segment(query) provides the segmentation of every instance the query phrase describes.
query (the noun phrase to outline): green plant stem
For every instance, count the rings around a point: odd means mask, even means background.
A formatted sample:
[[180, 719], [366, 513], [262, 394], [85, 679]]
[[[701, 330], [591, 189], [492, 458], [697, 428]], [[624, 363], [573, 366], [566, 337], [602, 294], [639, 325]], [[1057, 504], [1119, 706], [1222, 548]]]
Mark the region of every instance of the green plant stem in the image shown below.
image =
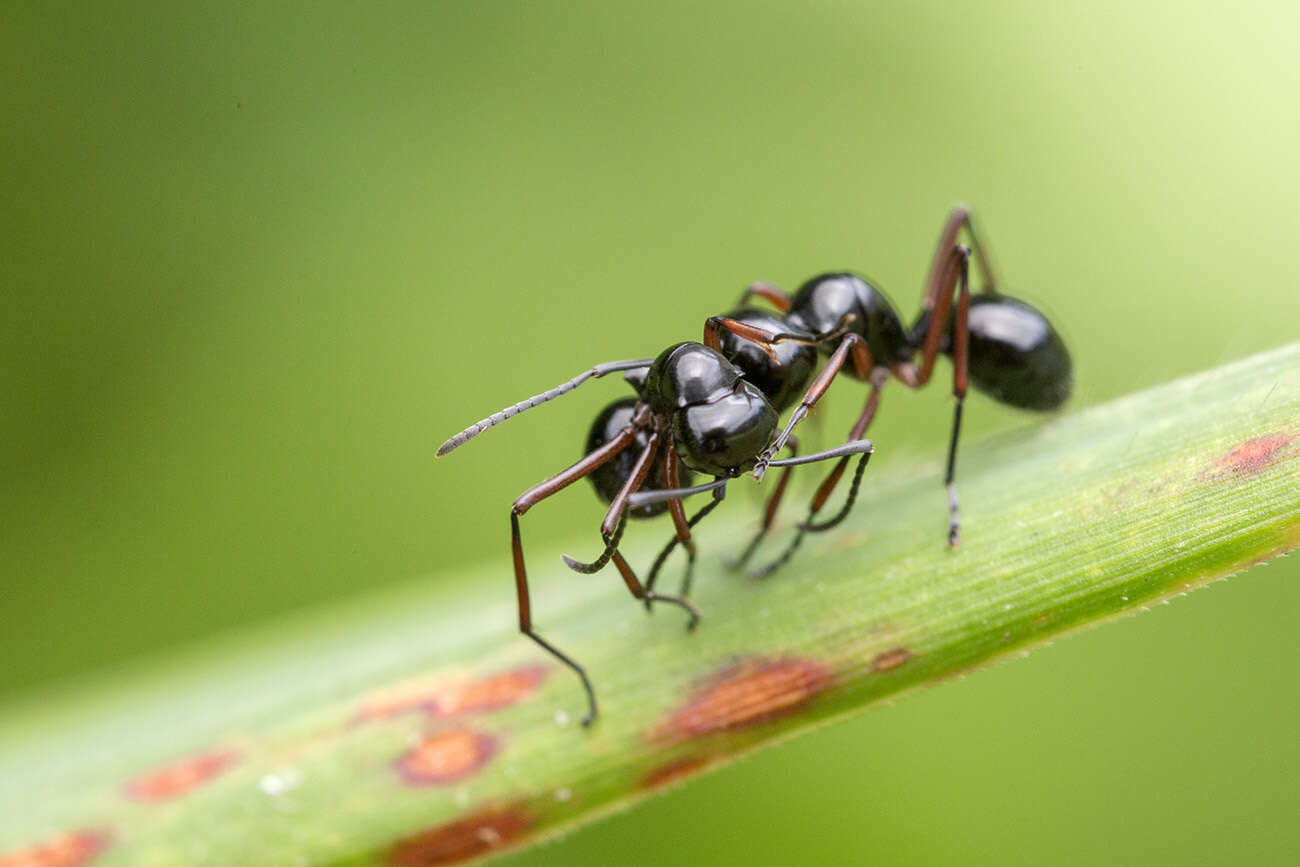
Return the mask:
[[[838, 529], [810, 537], [786, 569], [758, 583], [723, 568], [723, 558], [746, 540], [755, 516], [733, 506], [702, 527], [696, 598], [706, 620], [689, 636], [680, 611], [661, 606], [648, 618], [611, 571], [576, 577], [542, 544], [528, 550], [537, 628], [586, 665], [600, 695], [602, 716], [590, 731], [577, 725], [585, 704], [578, 682], [516, 633], [508, 562], [499, 557], [463, 575], [263, 629], [104, 683], [49, 697], [0, 718], [0, 802], [19, 805], [0, 814], [0, 854], [84, 828], [98, 834], [96, 864], [432, 864], [531, 843], [660, 789], [662, 784], [917, 686], [938, 682], [1082, 626], [1138, 610], [1300, 546], [1300, 343], [991, 440], [963, 445], [959, 482], [963, 511], [962, 546], [949, 551], [940, 462], [868, 472], [860, 507]], [[149, 772], [196, 754], [222, 757], [209, 778], [175, 792]], [[661, 521], [625, 548], [631, 563], [648, 565], [668, 525]], [[788, 526], [764, 550], [779, 551]]]

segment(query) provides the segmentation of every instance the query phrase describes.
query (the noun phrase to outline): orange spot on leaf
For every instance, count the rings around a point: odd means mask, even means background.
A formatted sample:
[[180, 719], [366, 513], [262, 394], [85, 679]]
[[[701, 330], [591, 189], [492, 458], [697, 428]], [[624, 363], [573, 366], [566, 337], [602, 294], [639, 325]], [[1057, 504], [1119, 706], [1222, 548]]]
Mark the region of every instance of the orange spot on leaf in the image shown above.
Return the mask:
[[361, 723], [373, 720], [390, 718], [412, 711], [426, 709], [435, 703], [444, 679], [439, 677], [427, 676], [400, 683], [372, 694], [364, 702], [353, 718], [353, 723]]
[[437, 733], [426, 737], [418, 744], [397, 759], [395, 768], [407, 782], [414, 785], [444, 785], [463, 779], [475, 773], [491, 760], [498, 748], [496, 740], [489, 735], [466, 729], [457, 729]]
[[470, 713], [500, 710], [514, 704], [533, 693], [547, 676], [547, 670], [539, 665], [519, 668], [449, 687], [434, 698], [429, 707], [429, 714], [444, 717]]
[[679, 759], [652, 769], [642, 777], [641, 784], [643, 788], [652, 789], [667, 785], [690, 776], [701, 770], [713, 762], [713, 758], [704, 756], [692, 756]]
[[654, 737], [678, 740], [747, 727], [795, 712], [832, 684], [832, 676], [825, 666], [808, 660], [792, 659], [771, 660], [753, 659], [728, 666], [684, 705], [661, 721], [649, 734]]
[[1265, 470], [1274, 463], [1280, 452], [1295, 441], [1295, 437], [1284, 433], [1279, 433], [1251, 439], [1240, 445], [1218, 460], [1219, 467], [1224, 471], [1239, 474], [1253, 474]]
[[504, 809], [480, 811], [448, 824], [401, 839], [390, 848], [386, 861], [394, 867], [432, 867], [461, 862], [507, 846], [518, 840], [533, 824], [533, 818], [517, 806]]
[[428, 676], [407, 681], [370, 695], [352, 719], [355, 724], [394, 717], [412, 711], [422, 710], [433, 716], [444, 718], [464, 714], [499, 710], [514, 704], [531, 695], [546, 678], [548, 670], [540, 666], [526, 666], [476, 679], [450, 679], [444, 676]]
[[880, 653], [873, 660], [871, 668], [875, 672], [885, 671], [899, 667], [912, 659], [912, 654], [906, 647], [896, 646]]
[[31, 847], [0, 854], [0, 867], [80, 867], [89, 863], [109, 845], [110, 837], [107, 832], [92, 830], [81, 830], [51, 838]]
[[145, 802], [159, 802], [179, 797], [204, 785], [232, 766], [240, 758], [235, 750], [216, 750], [174, 762], [128, 782], [124, 787], [124, 794], [133, 800]]

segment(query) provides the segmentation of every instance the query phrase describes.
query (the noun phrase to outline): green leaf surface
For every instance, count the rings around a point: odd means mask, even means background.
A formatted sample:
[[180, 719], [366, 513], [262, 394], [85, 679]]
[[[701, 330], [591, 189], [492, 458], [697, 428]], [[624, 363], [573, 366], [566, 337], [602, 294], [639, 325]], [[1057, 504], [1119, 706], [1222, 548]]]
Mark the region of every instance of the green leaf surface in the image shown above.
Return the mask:
[[[502, 552], [477, 570], [267, 627], [5, 711], [0, 733], [0, 863], [135, 865], [437, 864], [527, 845], [748, 751], [919, 685], [938, 682], [1082, 626], [1146, 607], [1300, 546], [1300, 343], [987, 441], [964, 444], [959, 475], [964, 543], [955, 551], [945, 545], [946, 511], [939, 461], [867, 475], [862, 500], [848, 522], [808, 541], [786, 569], [758, 583], [725, 569], [722, 559], [752, 531], [753, 510], [734, 502], [703, 526], [695, 598], [706, 618], [694, 634], [685, 634], [681, 612], [663, 607], [647, 617], [611, 569], [594, 577], [574, 575], [544, 542], [528, 549], [536, 623], [543, 634], [586, 664], [600, 695], [602, 716], [590, 731], [577, 724], [585, 705], [578, 681], [517, 634], [502, 504]], [[633, 564], [648, 564], [669, 527], [661, 521], [633, 527], [624, 549]], [[594, 532], [566, 548], [579, 557], [595, 553], [600, 538]]]

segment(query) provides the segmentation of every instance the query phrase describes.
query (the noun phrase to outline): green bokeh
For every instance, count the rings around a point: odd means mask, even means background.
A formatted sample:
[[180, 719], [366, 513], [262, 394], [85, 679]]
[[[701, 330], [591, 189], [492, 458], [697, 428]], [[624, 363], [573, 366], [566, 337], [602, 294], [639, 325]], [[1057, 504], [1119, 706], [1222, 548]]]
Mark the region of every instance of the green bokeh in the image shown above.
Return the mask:
[[[525, 486], [575, 457], [587, 421], [617, 386], [593, 386], [435, 465], [433, 446], [462, 425], [602, 359], [642, 356], [691, 336], [753, 278], [791, 285], [824, 268], [865, 270], [910, 311], [945, 208], [960, 198], [975, 204], [1008, 287], [1047, 308], [1069, 339], [1079, 369], [1078, 405], [1098, 401], [1300, 337], [1295, 248], [1300, 232], [1300, 73], [1296, 5], [727, 3], [654, 5], [461, 3], [199, 6], [9, 4], [0, 14], [4, 115], [0, 225], [0, 558], [2, 701], [29, 701], [48, 685], [308, 605], [491, 557], [505, 564], [506, 503]], [[1300, 849], [1294, 814], [1300, 569], [1294, 557], [1194, 597], [789, 744], [511, 863], [890, 862], [961, 863], [1287, 861]], [[892, 389], [874, 433], [880, 463], [932, 459], [943, 447], [948, 406], [940, 386], [915, 395]], [[530, 515], [532, 539], [590, 533], [601, 509], [578, 490]], [[970, 437], [1033, 422], [976, 397], [967, 414]], [[839, 430], [858, 397], [833, 391], [826, 429]]]

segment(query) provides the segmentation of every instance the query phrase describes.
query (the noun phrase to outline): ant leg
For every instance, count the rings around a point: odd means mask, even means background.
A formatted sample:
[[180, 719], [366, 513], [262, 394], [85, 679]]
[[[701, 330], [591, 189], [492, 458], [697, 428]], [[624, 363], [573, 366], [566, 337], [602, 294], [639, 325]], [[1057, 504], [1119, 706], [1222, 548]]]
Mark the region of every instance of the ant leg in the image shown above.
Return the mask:
[[[652, 590], [659, 570], [674, 546], [678, 543], [682, 544], [687, 553], [688, 561], [683, 587], [689, 588], [697, 552], [690, 533], [690, 523], [687, 519], [680, 499], [670, 499], [668, 503], [668, 509], [675, 528], [675, 534], [671, 544], [663, 550], [654, 563], [646, 584], [647, 590]], [[678, 468], [678, 458], [671, 429], [666, 435], [664, 454], [664, 477], [666, 489], [676, 489], [680, 487], [680, 478]], [[652, 599], [646, 598], [645, 603], [646, 610], [650, 612]]]
[[772, 284], [762, 281], [756, 281], [746, 288], [737, 303], [742, 306], [747, 304], [751, 298], [756, 296], [765, 299], [783, 313], [788, 313], [792, 304], [792, 298], [787, 292]]
[[[674, 535], [656, 557], [646, 582], [646, 591], [653, 591], [660, 570], [667, 559], [679, 542], [679, 537]], [[687, 528], [693, 528], [717, 506], [725, 497], [725, 485], [721, 485], [714, 488], [714, 497], [687, 521]], [[684, 598], [689, 596], [692, 573], [688, 570], [684, 578], [680, 594]], [[651, 607], [647, 602], [647, 611]], [[725, 479], [720, 480], [725, 483]]]
[[612, 501], [601, 525], [601, 533], [605, 546], [601, 554], [595, 561], [585, 563], [565, 554], [562, 558], [566, 565], [580, 573], [589, 574], [599, 571], [607, 564], [619, 544], [626, 523], [628, 498], [642, 486], [649, 472], [659, 446], [659, 434], [655, 432], [650, 434], [630, 476]]
[[753, 471], [755, 480], [761, 480], [774, 455], [783, 447], [797, 425], [824, 394], [850, 354], [856, 371], [861, 378], [869, 379], [875, 366], [865, 340], [853, 331], [844, 336], [824, 367], [808, 388], [800, 404], [792, 414], [784, 429], [760, 455]]
[[581, 665], [537, 634], [532, 627], [530, 599], [519, 521], [519, 517], [537, 503], [551, 496], [609, 461], [635, 441], [635, 429], [629, 426], [617, 436], [561, 473], [531, 488], [516, 499], [510, 512], [513, 562], [516, 584], [520, 631], [569, 668], [579, 677], [588, 698], [588, 712], [583, 721], [583, 726], [589, 726], [597, 714], [597, 706], [594, 691], [585, 671]]
[[[812, 532], [820, 532], [833, 528], [846, 518], [856, 499], [865, 465], [860, 463], [850, 487], [848, 497], [838, 513], [831, 518], [815, 524], [813, 520], [830, 495], [842, 475], [849, 459], [845, 456], [819, 488], [815, 496], [808, 516], [801, 526], [801, 530]], [[849, 433], [849, 441], [860, 440], [872, 421], [878, 409], [881, 389], [883, 385], [884, 377], [875, 378], [873, 373], [870, 392], [863, 410]]]
[[699, 622], [700, 615], [697, 609], [686, 599], [682, 597], [658, 594], [646, 589], [637, 578], [631, 567], [619, 552], [615, 551], [612, 556], [613, 561], [629, 590], [635, 598], [643, 600], [648, 603], [657, 601], [677, 605], [687, 612], [689, 616], [687, 631], [693, 631]]
[[960, 260], [960, 291], [953, 338], [954, 376], [953, 380], [954, 414], [949, 446], [945, 482], [949, 504], [949, 532], [948, 541], [951, 548], [958, 544], [960, 520], [957, 496], [954, 483], [958, 441], [968, 374], [969, 336], [968, 314], [969, 310], [968, 257], [963, 256]]
[[[774, 522], [782, 498], [788, 486], [793, 467], [785, 467], [775, 489], [768, 500], [759, 529], [738, 557], [728, 563], [728, 567], [734, 570], [743, 568], [767, 534]], [[791, 435], [786, 444], [793, 456], [798, 456], [798, 440]]]
[[939, 285], [949, 257], [963, 228], [965, 229], [975, 258], [979, 262], [985, 283], [982, 291], [994, 294], [998, 292], [991, 261], [986, 249], [979, 242], [970, 208], [963, 204], [958, 204], [948, 214], [932, 259], [926, 282], [927, 292], [923, 300], [923, 310], [931, 310], [937, 299], [932, 293]]
[[958, 297], [952, 335], [954, 413], [945, 478], [949, 507], [949, 545], [955, 547], [958, 542], [960, 522], [957, 496], [954, 484], [957, 449], [965, 394], [967, 389], [969, 345], [969, 274], [970, 248], [958, 245], [949, 252], [937, 283], [927, 293], [927, 299], [934, 297], [932, 308], [921, 315], [926, 331], [922, 349], [922, 362], [918, 371], [909, 365], [896, 368], [895, 373], [910, 388], [919, 388], [928, 382], [932, 373], [948, 318], [955, 288]]
[[[756, 580], [767, 577], [789, 560], [798, 548], [807, 532], [827, 529], [842, 520], [846, 516], [854, 501], [864, 472], [873, 449], [870, 440], [854, 439], [839, 447], [802, 458], [795, 458], [772, 462], [775, 466], [809, 463], [831, 458], [840, 458], [835, 468], [819, 487], [810, 507], [809, 519], [799, 525], [795, 536], [779, 557], [765, 566], [751, 572], [749, 577]], [[819, 525], [812, 525], [812, 518], [822, 507], [841, 477], [849, 459], [854, 454], [861, 454], [845, 507], [834, 519]]]
[[712, 349], [721, 352], [719, 330], [726, 330], [755, 344], [773, 361], [777, 360], [772, 344], [785, 341], [817, 346], [823, 341], [840, 337], [839, 331], [826, 335], [811, 334], [798, 332], [781, 332], [775, 333], [722, 316], [714, 316], [706, 319], [702, 343]]

